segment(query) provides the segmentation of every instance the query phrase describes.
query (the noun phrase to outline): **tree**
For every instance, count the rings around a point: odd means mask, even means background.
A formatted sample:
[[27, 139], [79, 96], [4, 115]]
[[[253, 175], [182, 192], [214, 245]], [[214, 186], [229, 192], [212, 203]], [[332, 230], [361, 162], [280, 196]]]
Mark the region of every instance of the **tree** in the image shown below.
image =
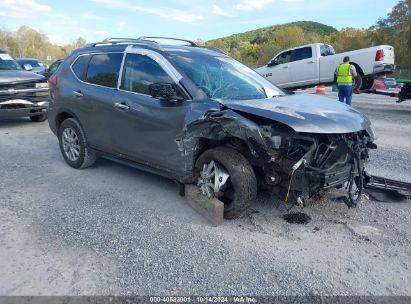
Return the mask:
[[362, 30], [354, 28], [345, 28], [340, 31], [336, 33], [332, 33], [330, 36], [330, 42], [333, 46], [338, 52], [343, 52], [358, 49], [369, 47], [372, 43], [368, 33], [366, 30]]
[[274, 37], [274, 42], [279, 46], [284, 49], [285, 49], [301, 45], [305, 43], [305, 39], [304, 32], [299, 26], [288, 26], [283, 28], [276, 33]]
[[395, 46], [397, 66], [411, 68], [411, 0], [401, 0], [393, 7], [391, 12], [387, 14], [387, 17], [379, 19], [376, 25], [373, 29], [378, 29], [374, 33], [374, 37], [380, 41]]
[[71, 43], [64, 46], [61, 46], [50, 43], [48, 37], [44, 34], [24, 25], [22, 26], [15, 32], [4, 30], [0, 30], [0, 48], [4, 49], [15, 57], [32, 57], [37, 58], [46, 63], [52, 63], [47, 60], [50, 56], [52, 60], [62, 59], [67, 56], [70, 51], [77, 48], [82, 47], [86, 44], [86, 40], [84, 38], [80, 37]]

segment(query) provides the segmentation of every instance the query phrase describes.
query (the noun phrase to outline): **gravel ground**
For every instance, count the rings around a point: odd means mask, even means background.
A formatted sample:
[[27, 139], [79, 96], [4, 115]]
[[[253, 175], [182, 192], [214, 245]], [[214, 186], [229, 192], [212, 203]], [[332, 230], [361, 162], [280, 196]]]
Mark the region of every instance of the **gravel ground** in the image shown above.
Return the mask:
[[[0, 120], [0, 290], [0, 295], [236, 295], [411, 295], [411, 204], [365, 200], [355, 209], [347, 209], [338, 192], [330, 193], [320, 201], [312, 202], [304, 209], [294, 208], [308, 214], [313, 220], [306, 225], [287, 224], [281, 217], [287, 211], [283, 203], [267, 194], [259, 196], [248, 216], [238, 220], [226, 221], [219, 227], [213, 227], [192, 209], [177, 193], [177, 188], [172, 181], [101, 159], [91, 169], [75, 170], [68, 167], [61, 156], [56, 137], [49, 131], [47, 123], [33, 124], [28, 119]], [[372, 153], [369, 168], [372, 173], [411, 182], [411, 102], [396, 104], [394, 99], [380, 96], [355, 95], [353, 105], [368, 115], [379, 135], [378, 150]], [[336, 93], [325, 93], [334, 99]]]

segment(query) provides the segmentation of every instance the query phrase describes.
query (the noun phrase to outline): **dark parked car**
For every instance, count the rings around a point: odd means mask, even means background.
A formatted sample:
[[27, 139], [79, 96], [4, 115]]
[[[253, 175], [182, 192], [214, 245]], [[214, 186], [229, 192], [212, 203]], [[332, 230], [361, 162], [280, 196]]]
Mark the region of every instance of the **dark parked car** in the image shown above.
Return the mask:
[[0, 118], [7, 117], [29, 116], [32, 121], [36, 122], [40, 122], [47, 119], [47, 112], [49, 93], [49, 86], [44, 76], [24, 70], [8, 53], [0, 49]]
[[398, 83], [396, 82], [395, 78], [384, 78], [384, 80], [383, 81], [386, 86], [390, 88], [396, 88], [398, 87]]
[[179, 46], [161, 45], [149, 38], [127, 40], [111, 39], [73, 51], [49, 80], [52, 94], [49, 109], [49, 126], [58, 137], [62, 154], [66, 162], [73, 168], [84, 168], [92, 165], [97, 157], [101, 156], [176, 180], [181, 184], [194, 183], [208, 197], [218, 197], [225, 205], [225, 218], [235, 218], [243, 215], [256, 196], [258, 189], [276, 190], [289, 203], [304, 204], [306, 199], [327, 189], [347, 185], [348, 205], [355, 205], [361, 196], [364, 164], [368, 157], [368, 149], [376, 147], [370, 121], [361, 113], [346, 105], [320, 96], [300, 94], [289, 95], [247, 67], [215, 48], [198, 46], [193, 43]]
[[57, 69], [63, 60], [62, 59], [58, 59], [60, 60], [57, 60], [51, 64], [47, 70], [45, 71], [43, 75], [48, 79]]
[[16, 58], [16, 61], [24, 68], [25, 65], [29, 65], [32, 67], [31, 71], [42, 75], [46, 72], [47, 66], [42, 62], [38, 59], [34, 58]]

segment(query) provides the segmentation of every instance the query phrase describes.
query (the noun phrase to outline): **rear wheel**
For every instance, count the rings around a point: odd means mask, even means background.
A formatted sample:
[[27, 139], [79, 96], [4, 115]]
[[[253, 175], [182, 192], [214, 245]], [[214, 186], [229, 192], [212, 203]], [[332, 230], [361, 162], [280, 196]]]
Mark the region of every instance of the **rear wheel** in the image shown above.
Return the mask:
[[359, 91], [362, 87], [363, 83], [363, 78], [359, 75], [355, 76], [357, 77], [353, 77], [353, 82], [352, 86], [353, 92]]
[[216, 197], [224, 203], [224, 218], [229, 219], [233, 219], [238, 218], [245, 214], [251, 203], [256, 198], [257, 192], [257, 184], [255, 174], [248, 160], [241, 154], [238, 151], [224, 147], [218, 147], [205, 151], [198, 159], [195, 166], [195, 173], [197, 184], [201, 189], [203, 194], [210, 198]]
[[42, 122], [46, 120], [47, 118], [47, 113], [45, 113], [41, 114], [32, 116], [30, 116], [31, 121], [34, 122]]
[[371, 77], [362, 77], [362, 83], [361, 90], [369, 90], [373, 88], [375, 79]]
[[96, 156], [89, 150], [84, 133], [78, 121], [73, 118], [70, 118], [63, 121], [59, 128], [58, 134], [60, 149], [64, 158], [68, 165], [72, 167], [77, 169], [84, 168], [91, 166], [96, 160]]

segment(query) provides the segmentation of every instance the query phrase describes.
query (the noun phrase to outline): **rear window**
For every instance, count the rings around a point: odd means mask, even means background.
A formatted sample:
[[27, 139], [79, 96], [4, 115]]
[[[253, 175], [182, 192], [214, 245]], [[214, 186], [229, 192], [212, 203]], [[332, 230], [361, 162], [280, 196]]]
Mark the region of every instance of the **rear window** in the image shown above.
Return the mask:
[[335, 53], [334, 49], [331, 46], [327, 45], [321, 45], [320, 48], [320, 52], [321, 56], [325, 56], [334, 55]]
[[109, 53], [105, 54], [99, 54], [93, 55], [89, 63], [85, 80], [86, 82], [99, 85], [113, 88], [117, 87], [117, 83], [119, 75], [120, 68], [123, 56], [123, 53]]
[[72, 66], [72, 69], [74, 73], [79, 79], [84, 80], [85, 75], [87, 67], [89, 61], [91, 56], [89, 55], [84, 55], [86, 56], [81, 56], [77, 58], [75, 62]]
[[293, 61], [295, 61], [307, 59], [312, 58], [312, 48], [310, 47], [303, 47], [305, 48], [300, 48], [295, 50], [294, 52], [294, 56]]

